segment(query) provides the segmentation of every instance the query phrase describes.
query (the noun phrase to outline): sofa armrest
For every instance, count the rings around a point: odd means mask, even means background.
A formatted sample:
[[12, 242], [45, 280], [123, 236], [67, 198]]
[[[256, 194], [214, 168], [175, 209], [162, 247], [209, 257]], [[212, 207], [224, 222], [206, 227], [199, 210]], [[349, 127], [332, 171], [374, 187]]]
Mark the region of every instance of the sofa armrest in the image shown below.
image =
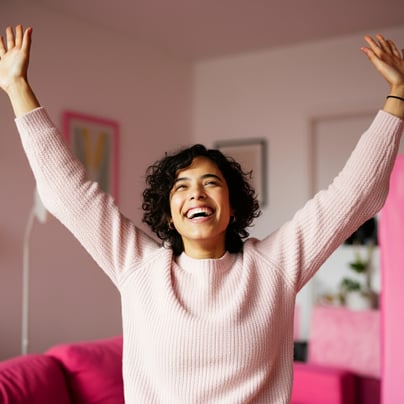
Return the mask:
[[64, 369], [70, 395], [75, 404], [124, 404], [122, 368], [122, 337], [112, 338], [94, 341], [63, 344], [52, 347], [45, 354], [59, 361]]
[[356, 394], [355, 375], [349, 371], [305, 363], [294, 362], [294, 377], [292, 393], [291, 404], [356, 404]]
[[53, 358], [44, 355], [36, 354], [30, 354], [10, 359], [0, 362], [0, 403], [5, 404], [65, 404], [71, 404], [62, 370], [58, 362]]

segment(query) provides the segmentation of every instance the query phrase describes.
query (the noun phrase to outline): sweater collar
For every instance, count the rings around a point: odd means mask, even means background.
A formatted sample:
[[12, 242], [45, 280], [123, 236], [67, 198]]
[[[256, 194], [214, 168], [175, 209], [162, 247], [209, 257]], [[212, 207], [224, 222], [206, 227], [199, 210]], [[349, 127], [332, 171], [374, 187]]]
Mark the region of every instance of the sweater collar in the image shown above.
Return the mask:
[[220, 258], [201, 259], [197, 259], [190, 257], [183, 252], [181, 255], [176, 258], [177, 265], [187, 272], [204, 271], [212, 270], [217, 271], [227, 271], [232, 265], [236, 256], [227, 252]]

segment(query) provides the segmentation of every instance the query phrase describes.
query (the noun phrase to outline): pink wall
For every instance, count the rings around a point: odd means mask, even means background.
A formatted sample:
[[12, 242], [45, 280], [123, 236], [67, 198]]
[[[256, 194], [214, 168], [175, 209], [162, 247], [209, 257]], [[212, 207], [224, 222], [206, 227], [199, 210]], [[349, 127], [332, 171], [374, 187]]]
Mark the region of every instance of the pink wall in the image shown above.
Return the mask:
[[404, 280], [404, 273], [403, 269], [404, 255], [403, 243], [404, 235], [404, 216], [403, 212], [404, 200], [404, 155], [399, 155], [394, 168], [390, 184], [390, 189], [387, 201], [381, 213], [380, 226], [381, 254], [383, 275], [382, 312], [383, 339], [382, 374], [383, 379], [382, 390], [382, 402], [386, 404], [404, 402], [404, 392], [402, 382], [404, 367], [404, 333], [403, 318], [404, 296], [403, 290]]
[[[192, 66], [186, 62], [140, 43], [130, 41], [124, 36], [67, 16], [54, 13], [34, 2], [5, 0], [0, 3], [0, 25], [2, 32], [6, 25], [20, 23], [32, 25], [35, 29], [30, 79], [43, 105], [47, 107], [55, 122], [61, 126], [61, 111], [68, 109], [117, 120], [121, 126], [120, 165], [120, 205], [124, 212], [136, 222], [140, 222], [140, 199], [145, 168], [168, 150], [189, 142], [192, 116]], [[120, 306], [118, 293], [103, 274], [73, 238], [55, 219], [51, 218], [45, 225], [36, 224], [33, 228], [31, 254], [30, 351], [40, 351], [57, 342], [97, 338], [121, 333]], [[0, 359], [20, 354], [22, 239], [24, 228], [32, 201], [34, 182], [21, 147], [13, 121], [12, 111], [5, 96], [0, 93], [0, 172], [1, 194], [0, 225]]]

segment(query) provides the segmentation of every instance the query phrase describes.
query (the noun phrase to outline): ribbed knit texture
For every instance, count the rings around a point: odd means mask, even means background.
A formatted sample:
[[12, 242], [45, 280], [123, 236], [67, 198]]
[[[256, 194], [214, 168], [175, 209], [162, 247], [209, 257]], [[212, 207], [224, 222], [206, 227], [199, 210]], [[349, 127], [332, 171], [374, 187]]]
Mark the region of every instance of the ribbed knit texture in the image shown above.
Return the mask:
[[202, 403], [289, 403], [292, 382], [294, 305], [296, 294], [340, 243], [382, 207], [387, 193], [389, 179], [404, 123], [399, 119], [380, 111], [371, 126], [362, 137], [345, 167], [329, 188], [317, 194], [287, 223], [263, 240], [248, 239], [241, 254], [226, 254], [220, 259], [195, 260], [183, 254], [175, 260], [170, 249], [161, 247], [121, 214], [110, 196], [101, 192], [96, 184], [87, 181], [81, 164], [75, 161], [42, 107], [16, 120], [25, 150], [36, 178], [38, 189], [45, 205], [77, 238], [119, 289], [121, 295], [124, 339], [123, 370], [126, 403]]

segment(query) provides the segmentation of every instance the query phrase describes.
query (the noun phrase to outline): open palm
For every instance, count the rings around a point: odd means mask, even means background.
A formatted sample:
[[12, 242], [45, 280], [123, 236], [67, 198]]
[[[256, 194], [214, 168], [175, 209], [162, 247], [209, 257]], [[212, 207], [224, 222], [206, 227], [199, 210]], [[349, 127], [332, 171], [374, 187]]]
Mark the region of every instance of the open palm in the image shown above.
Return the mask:
[[375, 40], [369, 36], [365, 36], [365, 39], [369, 46], [368, 48], [361, 48], [379, 72], [391, 86], [393, 88], [404, 88], [404, 49], [400, 52], [395, 44], [392, 40], [386, 39], [381, 35], [377, 35]]
[[0, 37], [0, 87], [6, 92], [11, 84], [21, 78], [26, 79], [27, 77], [31, 40], [30, 36], [31, 32], [30, 28], [24, 31], [22, 26], [18, 25], [15, 30], [15, 35], [12, 28], [8, 27], [6, 30], [6, 42], [3, 37]]

